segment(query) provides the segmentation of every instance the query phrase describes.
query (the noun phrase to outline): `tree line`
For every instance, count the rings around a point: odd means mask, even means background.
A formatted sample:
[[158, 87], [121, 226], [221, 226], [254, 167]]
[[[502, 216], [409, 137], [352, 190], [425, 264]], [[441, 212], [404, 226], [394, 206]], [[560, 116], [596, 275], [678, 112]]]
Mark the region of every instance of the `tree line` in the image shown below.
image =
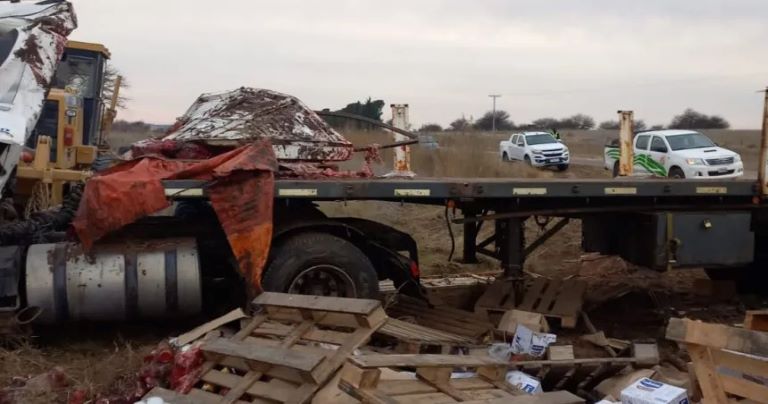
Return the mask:
[[[508, 112], [498, 109], [495, 113], [495, 128], [500, 131], [519, 130], [547, 130], [552, 129], [589, 130], [597, 128], [605, 130], [619, 130], [619, 122], [615, 120], [604, 121], [597, 124], [593, 118], [581, 113], [559, 119], [551, 117], [540, 118], [528, 123], [516, 124], [511, 118]], [[659, 124], [648, 126], [642, 118], [634, 121], [634, 131], [669, 129], [726, 129], [730, 127], [729, 122], [719, 115], [707, 115], [688, 108], [682, 113], [675, 116], [667, 126]], [[436, 123], [426, 123], [418, 129], [424, 132], [455, 131], [459, 132], [468, 131], [489, 131], [493, 129], [494, 111], [488, 111], [477, 120], [469, 119], [463, 116], [453, 121], [445, 128]]]

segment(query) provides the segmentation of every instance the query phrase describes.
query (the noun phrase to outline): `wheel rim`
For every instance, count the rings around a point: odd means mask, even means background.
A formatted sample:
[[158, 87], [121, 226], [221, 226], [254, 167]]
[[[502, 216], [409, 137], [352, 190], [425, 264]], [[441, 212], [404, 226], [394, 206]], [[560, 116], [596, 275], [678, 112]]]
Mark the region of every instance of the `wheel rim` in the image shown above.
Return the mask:
[[349, 275], [345, 273], [342, 269], [332, 265], [323, 264], [310, 267], [300, 272], [291, 283], [288, 289], [288, 293], [308, 295], [315, 295], [339, 297], [357, 297], [357, 291], [354, 282]]

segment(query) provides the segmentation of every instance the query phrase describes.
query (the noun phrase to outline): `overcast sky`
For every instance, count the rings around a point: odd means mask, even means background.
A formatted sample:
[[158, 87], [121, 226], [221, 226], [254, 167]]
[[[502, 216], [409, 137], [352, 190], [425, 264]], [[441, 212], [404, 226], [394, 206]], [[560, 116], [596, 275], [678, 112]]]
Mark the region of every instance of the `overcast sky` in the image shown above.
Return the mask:
[[313, 108], [340, 108], [348, 103], [369, 97], [410, 104], [412, 124], [435, 122], [445, 125], [462, 114], [477, 117], [491, 108], [490, 93], [502, 94], [497, 107], [508, 111], [516, 124], [547, 116], [560, 117], [582, 112], [601, 120], [616, 119], [616, 109], [631, 109], [649, 124], [668, 123], [673, 116], [688, 107], [725, 116], [735, 129], [760, 127], [763, 96], [756, 91], [768, 85], [768, 1], [764, 0], [604, 0], [578, 1], [446, 0], [378, 1], [356, 0], [218, 0], [74, 0], [80, 25], [71, 38], [104, 43], [113, 53], [113, 62], [131, 82], [129, 109], [121, 112], [118, 118], [167, 124], [183, 113], [200, 93], [250, 86], [276, 90], [297, 96]]

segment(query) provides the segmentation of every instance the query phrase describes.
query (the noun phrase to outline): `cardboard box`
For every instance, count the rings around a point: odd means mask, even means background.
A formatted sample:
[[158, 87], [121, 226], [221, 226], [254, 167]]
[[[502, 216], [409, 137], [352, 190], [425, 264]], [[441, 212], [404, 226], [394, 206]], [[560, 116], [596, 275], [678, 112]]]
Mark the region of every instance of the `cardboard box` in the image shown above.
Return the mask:
[[506, 374], [506, 379], [507, 383], [529, 394], [538, 394], [543, 392], [540, 381], [538, 379], [520, 371], [511, 371]]
[[553, 334], [542, 333], [534, 332], [523, 325], [517, 325], [516, 331], [512, 343], [511, 352], [515, 354], [527, 354], [536, 357], [542, 357], [550, 344], [556, 342], [557, 336]]
[[643, 378], [621, 391], [621, 404], [689, 404], [686, 390], [647, 378]]
[[499, 330], [511, 334], [515, 332], [518, 325], [523, 325], [536, 332], [549, 332], [549, 327], [545, 317], [542, 314], [538, 313], [512, 309], [505, 312], [501, 319], [497, 328]]

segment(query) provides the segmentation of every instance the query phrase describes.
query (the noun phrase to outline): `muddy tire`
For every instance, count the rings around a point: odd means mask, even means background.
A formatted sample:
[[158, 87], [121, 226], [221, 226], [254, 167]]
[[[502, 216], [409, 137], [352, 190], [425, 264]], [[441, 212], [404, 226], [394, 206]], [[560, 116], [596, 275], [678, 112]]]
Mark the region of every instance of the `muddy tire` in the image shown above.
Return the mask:
[[502, 155], [502, 161], [507, 162], [511, 161], [510, 160], [508, 155], [505, 151]]
[[373, 265], [363, 252], [347, 240], [326, 233], [305, 233], [292, 236], [275, 246], [262, 280], [262, 288], [267, 291], [312, 295], [365, 298], [378, 299], [378, 277]]
[[561, 164], [557, 166], [558, 171], [566, 171], [568, 169], [569, 165], [567, 164]]
[[673, 167], [669, 170], [668, 177], [671, 178], [679, 179], [683, 179], [685, 178], [685, 174], [681, 168], [677, 167]]
[[530, 157], [527, 155], [525, 155], [524, 160], [527, 165], [532, 166], [532, 162]]

